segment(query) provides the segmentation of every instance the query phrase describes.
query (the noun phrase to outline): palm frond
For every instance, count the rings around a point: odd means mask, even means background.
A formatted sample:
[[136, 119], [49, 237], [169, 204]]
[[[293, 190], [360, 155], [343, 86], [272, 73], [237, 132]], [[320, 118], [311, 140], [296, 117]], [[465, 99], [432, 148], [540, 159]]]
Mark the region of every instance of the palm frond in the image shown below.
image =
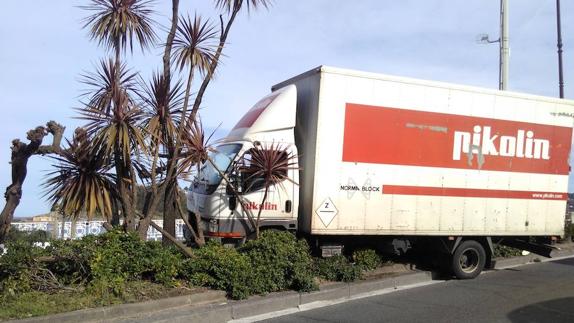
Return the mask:
[[152, 76], [152, 80], [148, 83], [141, 82], [141, 90], [139, 95], [144, 114], [143, 119], [143, 127], [151, 138], [151, 146], [157, 142], [160, 144], [167, 144], [175, 138], [177, 133], [177, 126], [179, 122], [180, 116], [179, 110], [183, 101], [181, 81], [177, 81], [173, 86], [169, 84], [164, 76], [156, 72]]
[[203, 21], [200, 16], [195, 15], [193, 21], [189, 16], [185, 17], [180, 17], [180, 23], [177, 29], [176, 37], [173, 42], [174, 50], [173, 59], [181, 71], [186, 66], [199, 71], [203, 76], [207, 72], [215, 56], [217, 46], [216, 39], [217, 34], [214, 26], [209, 20]]
[[[251, 149], [240, 159], [238, 164], [234, 166], [237, 170], [245, 179], [249, 186], [256, 182], [255, 179], [259, 178], [264, 180], [261, 183], [262, 187], [268, 188], [275, 185], [279, 185], [286, 180], [294, 183], [288, 175], [289, 170], [297, 169], [297, 156], [285, 147], [280, 144], [274, 143], [257, 146]], [[248, 191], [252, 187], [247, 187]]]
[[136, 105], [134, 98], [139, 95], [138, 88], [138, 73], [130, 71], [124, 63], [118, 67], [111, 58], [107, 60], [101, 60], [99, 65], [96, 69], [96, 72], [82, 74], [81, 82], [89, 87], [82, 93], [82, 97], [87, 97], [88, 101], [83, 104], [93, 109], [98, 109], [108, 114], [120, 114], [131, 106]]
[[111, 167], [107, 155], [100, 150], [94, 148], [88, 138], [87, 132], [80, 128], [75, 134], [72, 142], [67, 141], [68, 148], [64, 150], [60, 156], [50, 156], [56, 163], [52, 166], [57, 169], [47, 174], [47, 178], [43, 185], [47, 199], [54, 205], [59, 204], [64, 214], [76, 217], [85, 212], [90, 220], [96, 212], [108, 219], [112, 216], [112, 206], [117, 197], [115, 189], [115, 176], [109, 172]]
[[192, 166], [205, 162], [208, 158], [208, 154], [214, 150], [210, 143], [210, 140], [213, 135], [213, 133], [208, 137], [206, 137], [202, 126], [201, 120], [198, 119], [197, 121], [186, 124], [186, 130], [183, 135], [182, 140], [182, 152], [179, 158], [179, 165], [178, 174], [189, 176]]
[[143, 51], [153, 45], [157, 41], [157, 36], [153, 28], [155, 22], [151, 17], [154, 12], [150, 7], [155, 1], [145, 0], [91, 0], [90, 4], [79, 7], [93, 13], [83, 19], [83, 28], [88, 28], [89, 32], [90, 38], [107, 48], [120, 49], [126, 50], [129, 46], [130, 51], [133, 52], [133, 45], [136, 40]]
[[79, 109], [80, 119], [87, 120], [86, 130], [89, 136], [93, 138], [95, 148], [103, 151], [107, 154], [112, 154], [117, 150], [121, 152], [123, 160], [128, 160], [128, 157], [133, 154], [137, 155], [141, 151], [147, 151], [145, 140], [145, 130], [140, 127], [143, 115], [140, 109], [133, 108], [120, 115], [115, 115], [107, 114], [99, 110], [85, 107]]
[[262, 7], [268, 9], [272, 5], [273, 1], [271, 0], [215, 0], [215, 6], [227, 12], [236, 11], [240, 11], [244, 5], [247, 7], [247, 11], [256, 10]]

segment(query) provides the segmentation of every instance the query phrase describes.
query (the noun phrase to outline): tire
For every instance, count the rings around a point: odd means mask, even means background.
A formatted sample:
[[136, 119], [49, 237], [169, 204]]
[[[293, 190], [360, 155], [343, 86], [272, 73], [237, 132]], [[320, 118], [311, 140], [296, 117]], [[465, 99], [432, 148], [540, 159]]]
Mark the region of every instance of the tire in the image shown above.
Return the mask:
[[483, 247], [479, 242], [472, 240], [466, 240], [459, 245], [452, 256], [451, 267], [454, 275], [459, 279], [472, 279], [478, 276], [482, 271], [486, 262], [486, 253]]

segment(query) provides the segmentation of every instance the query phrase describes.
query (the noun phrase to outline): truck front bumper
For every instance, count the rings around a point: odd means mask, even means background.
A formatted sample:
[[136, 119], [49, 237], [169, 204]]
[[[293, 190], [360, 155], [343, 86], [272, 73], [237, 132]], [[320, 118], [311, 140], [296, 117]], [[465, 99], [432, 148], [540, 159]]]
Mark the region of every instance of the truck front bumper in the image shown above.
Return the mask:
[[[222, 238], [241, 239], [247, 237], [256, 231], [255, 229], [247, 219], [216, 219], [202, 218], [201, 223], [205, 238]], [[260, 224], [260, 228], [261, 230], [273, 228], [283, 230], [297, 230], [297, 219], [261, 219]]]

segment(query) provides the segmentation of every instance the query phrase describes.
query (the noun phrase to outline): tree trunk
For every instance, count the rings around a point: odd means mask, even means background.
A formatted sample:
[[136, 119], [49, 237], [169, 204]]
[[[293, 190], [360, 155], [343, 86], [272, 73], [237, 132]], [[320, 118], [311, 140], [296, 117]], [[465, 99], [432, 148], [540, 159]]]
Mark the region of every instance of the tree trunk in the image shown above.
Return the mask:
[[[173, 197], [177, 189], [177, 175], [173, 172], [171, 172], [173, 178], [166, 178], [166, 185], [164, 197], [164, 223], [163, 228], [170, 234], [175, 237], [175, 217], [176, 219], [174, 200], [176, 204], [178, 199]], [[172, 9], [171, 26], [166, 41], [163, 58], [163, 75], [167, 84], [169, 94], [171, 84], [171, 51], [177, 28], [179, 16], [178, 12], [179, 8], [179, 0], [172, 0]], [[174, 158], [174, 153], [173, 149], [170, 149], [170, 158], [168, 161], [168, 169], [178, 162]], [[163, 243], [166, 245], [170, 243], [170, 240], [164, 235]], [[164, 130], [166, 127], [167, 117], [162, 120]], [[173, 138], [168, 138], [168, 145], [175, 145], [172, 141]], [[155, 189], [156, 194], [157, 194], [157, 189]]]
[[168, 238], [169, 239], [183, 252], [189, 257], [192, 257], [193, 255], [190, 249], [185, 246], [184, 244], [179, 241], [173, 236], [172, 236], [168, 233], [161, 227], [154, 222], [153, 221], [149, 224], [154, 228], [160, 232], [161, 232], [163, 236]]
[[164, 50], [163, 63], [163, 73], [169, 85], [171, 84], [170, 81], [171, 72], [170, 67], [171, 57], [171, 53], [173, 42], [177, 29], [178, 22], [179, 16], [178, 12], [179, 6], [179, 0], [172, 0], [172, 18], [170, 30], [168, 34]]
[[[201, 215], [195, 212], [191, 223], [189, 222], [188, 217], [189, 212], [186, 209], [185, 213], [182, 209], [181, 204], [178, 203], [176, 206], [176, 209], [179, 216], [183, 221], [192, 234], [195, 243], [199, 246], [205, 245], [205, 240], [203, 230], [201, 227]], [[180, 200], [179, 192], [180, 192], [178, 188], [178, 195], [177, 199]]]
[[[175, 237], [176, 235], [176, 227], [175, 223], [176, 219], [176, 213], [177, 203], [179, 203], [177, 191], [177, 179], [165, 179], [168, 180], [165, 192], [164, 199], [163, 226], [163, 228], [166, 232]], [[164, 245], [170, 245], [171, 242], [165, 235], [162, 241]]]
[[259, 239], [260, 235], [260, 221], [262, 210], [263, 212], [264, 204], [265, 203], [268, 193], [269, 187], [267, 184], [265, 187], [264, 195], [260, 204], [256, 221], [256, 227], [255, 225], [256, 234], [256, 238]]
[[[135, 211], [134, 207], [132, 203], [131, 195], [127, 181], [131, 181], [131, 176], [126, 175], [126, 166], [122, 157], [121, 158], [122, 154], [118, 147], [115, 147], [114, 152], [114, 158], [117, 180], [116, 186], [118, 190], [122, 213], [124, 220], [123, 226], [126, 231], [135, 231]], [[132, 184], [132, 189], [134, 187]]]
[[[6, 188], [5, 195], [6, 203], [0, 215], [0, 244], [4, 241], [10, 229], [15, 211], [20, 202], [22, 195], [22, 189], [27, 173], [27, 163], [30, 157], [35, 154], [61, 153], [60, 144], [65, 127], [62, 126], [53, 121], [49, 121], [45, 127], [41, 126], [27, 132], [27, 138], [30, 142], [26, 144], [17, 139], [12, 140], [11, 166], [12, 178], [12, 183]], [[53, 135], [53, 141], [51, 146], [41, 146], [43, 139], [49, 132]]]
[[[221, 30], [220, 40], [218, 48], [210, 65], [207, 74], [204, 79], [197, 93], [191, 113], [189, 119], [192, 122], [194, 122], [198, 111], [202, 101], [203, 96], [214, 74], [216, 69], [228, 36], [229, 32], [234, 21], [238, 13], [241, 6], [234, 8], [228, 21], [225, 28]], [[220, 15], [221, 24], [223, 28], [223, 21]]]

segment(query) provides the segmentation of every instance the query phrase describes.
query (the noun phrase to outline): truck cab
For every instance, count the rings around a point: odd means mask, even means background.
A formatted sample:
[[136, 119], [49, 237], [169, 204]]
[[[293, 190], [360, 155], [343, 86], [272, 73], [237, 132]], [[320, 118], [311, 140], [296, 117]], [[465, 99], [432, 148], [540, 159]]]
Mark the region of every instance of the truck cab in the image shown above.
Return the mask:
[[273, 145], [287, 151], [292, 156], [298, 156], [294, 140], [295, 112], [297, 95], [295, 86], [291, 85], [268, 95], [261, 99], [243, 116], [226, 137], [217, 142], [207, 161], [201, 164], [187, 194], [187, 208], [191, 218], [198, 214], [201, 219], [201, 224], [205, 237], [235, 241], [241, 241], [253, 234], [255, 229], [248, 216], [256, 217], [261, 208], [260, 229], [270, 228], [295, 231], [297, 227], [298, 189], [297, 185], [299, 177], [297, 164], [288, 170], [288, 179], [269, 188], [263, 204], [265, 188], [262, 184], [264, 179], [238, 173], [236, 165], [241, 162], [243, 167], [248, 167], [252, 150], [257, 147]]

